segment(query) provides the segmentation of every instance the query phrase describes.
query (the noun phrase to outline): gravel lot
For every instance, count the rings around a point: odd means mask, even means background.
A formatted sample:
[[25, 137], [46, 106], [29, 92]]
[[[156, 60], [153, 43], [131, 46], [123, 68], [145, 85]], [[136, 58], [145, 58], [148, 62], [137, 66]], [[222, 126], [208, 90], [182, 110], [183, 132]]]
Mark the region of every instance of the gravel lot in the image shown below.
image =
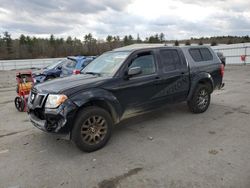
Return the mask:
[[0, 188], [57, 187], [94, 187], [98, 188], [133, 187], [158, 187], [181, 188], [203, 187], [214, 188], [240, 187], [249, 188], [250, 184], [250, 66], [227, 66], [225, 74], [225, 89], [213, 93], [211, 104], [207, 112], [197, 115], [190, 113], [185, 103], [175, 105], [147, 114], [127, 120], [116, 127], [114, 134], [107, 146], [95, 153], [84, 153], [78, 150], [71, 142], [61, 138], [57, 135], [47, 134], [33, 127], [29, 121], [26, 113], [16, 112], [13, 101], [16, 95], [15, 90], [15, 71], [0, 71], [0, 184]]

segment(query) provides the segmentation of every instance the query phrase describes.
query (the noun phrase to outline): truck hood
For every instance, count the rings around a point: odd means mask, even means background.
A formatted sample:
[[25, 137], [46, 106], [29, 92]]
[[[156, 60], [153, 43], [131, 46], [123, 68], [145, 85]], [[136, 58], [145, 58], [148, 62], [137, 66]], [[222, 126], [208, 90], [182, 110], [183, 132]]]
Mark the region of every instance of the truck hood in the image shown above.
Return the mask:
[[105, 77], [90, 75], [78, 74], [80, 75], [72, 75], [68, 77], [60, 78], [58, 78], [41, 83], [34, 86], [34, 90], [38, 91], [40, 93], [48, 93], [53, 94], [62, 93], [68, 95], [68, 96], [76, 92], [89, 88], [98, 86], [104, 82], [106, 80], [110, 78], [106, 77]]

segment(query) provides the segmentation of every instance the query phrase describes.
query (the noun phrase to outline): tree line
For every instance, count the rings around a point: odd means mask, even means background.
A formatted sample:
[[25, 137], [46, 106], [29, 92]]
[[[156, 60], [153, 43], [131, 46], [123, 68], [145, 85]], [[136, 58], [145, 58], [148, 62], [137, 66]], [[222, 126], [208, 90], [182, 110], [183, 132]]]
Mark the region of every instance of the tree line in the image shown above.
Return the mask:
[[6, 31], [0, 37], [0, 59], [19, 59], [40, 58], [44, 58], [63, 57], [71, 55], [98, 55], [110, 50], [120, 47], [137, 43], [171, 43], [178, 47], [180, 43], [181, 44], [189, 45], [195, 43], [199, 45], [207, 44], [216, 45], [220, 43], [227, 44], [239, 43], [246, 42], [250, 42], [249, 36], [225, 36], [211, 37], [191, 38], [187, 40], [166, 40], [165, 35], [162, 33], [157, 34], [146, 37], [143, 41], [140, 37], [138, 33], [135, 38], [131, 35], [125, 35], [124, 37], [108, 35], [105, 40], [99, 40], [93, 37], [91, 33], [85, 35], [82, 40], [68, 36], [66, 39], [62, 38], [58, 38], [51, 34], [49, 38], [43, 38], [31, 37], [27, 35], [20, 35], [20, 37], [16, 39], [12, 39], [10, 33]]

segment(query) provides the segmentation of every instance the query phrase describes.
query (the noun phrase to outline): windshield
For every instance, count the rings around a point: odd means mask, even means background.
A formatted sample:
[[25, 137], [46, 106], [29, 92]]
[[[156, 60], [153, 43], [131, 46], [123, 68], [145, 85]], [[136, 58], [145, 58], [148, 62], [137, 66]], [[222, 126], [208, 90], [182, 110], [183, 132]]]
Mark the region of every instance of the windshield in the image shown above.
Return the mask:
[[45, 67], [45, 69], [54, 69], [55, 68], [63, 62], [66, 60], [61, 60], [55, 63], [53, 63]]
[[113, 76], [119, 68], [130, 53], [131, 52], [110, 52], [102, 54], [102, 55], [95, 59], [84, 68], [82, 72], [86, 74], [90, 73], [102, 75]]

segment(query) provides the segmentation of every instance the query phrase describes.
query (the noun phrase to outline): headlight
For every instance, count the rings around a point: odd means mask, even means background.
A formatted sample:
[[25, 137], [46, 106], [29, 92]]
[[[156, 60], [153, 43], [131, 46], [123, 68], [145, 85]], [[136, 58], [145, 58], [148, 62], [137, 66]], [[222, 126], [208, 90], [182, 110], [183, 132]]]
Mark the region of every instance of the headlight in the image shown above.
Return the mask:
[[60, 105], [66, 100], [67, 100], [68, 97], [65, 95], [59, 95], [53, 94], [49, 94], [49, 95], [46, 101], [45, 107], [48, 108], [56, 108]]

